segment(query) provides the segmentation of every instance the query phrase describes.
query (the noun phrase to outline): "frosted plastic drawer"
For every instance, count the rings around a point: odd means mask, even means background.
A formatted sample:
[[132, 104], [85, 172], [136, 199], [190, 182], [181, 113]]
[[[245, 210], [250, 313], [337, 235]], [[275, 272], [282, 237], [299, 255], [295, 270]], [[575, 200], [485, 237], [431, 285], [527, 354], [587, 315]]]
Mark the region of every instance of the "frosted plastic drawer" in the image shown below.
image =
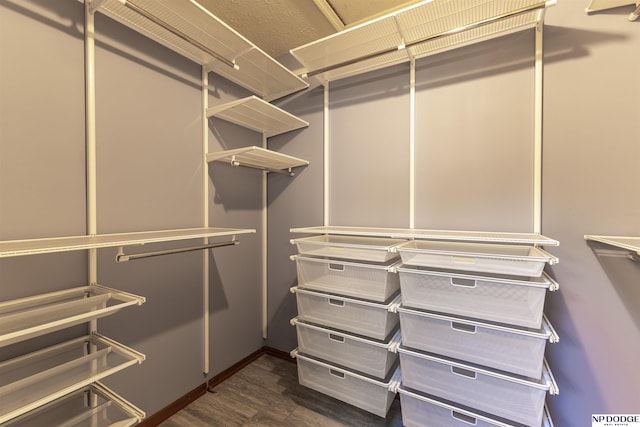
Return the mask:
[[416, 240], [405, 243], [397, 248], [404, 264], [445, 269], [460, 270], [532, 277], [539, 277], [546, 263], [554, 264], [559, 260], [545, 251], [533, 246], [508, 245], [475, 243], [428, 241], [421, 241]]
[[291, 243], [296, 244], [299, 254], [336, 258], [378, 262], [388, 262], [399, 257], [395, 247], [407, 241], [403, 239], [398, 239], [374, 237], [351, 236], [337, 235], [323, 235], [313, 237], [291, 240]]
[[303, 289], [297, 287], [291, 289], [296, 294], [298, 317], [302, 321], [319, 324], [349, 332], [384, 341], [397, 327], [399, 323], [399, 317], [397, 313], [393, 312], [399, 304], [400, 296], [398, 295], [383, 303], [379, 303], [315, 291]]
[[383, 380], [376, 379], [353, 372], [301, 354], [296, 353], [299, 383], [305, 386], [382, 417], [385, 417], [395, 397], [397, 388], [400, 382], [400, 369], [396, 370], [390, 378]]
[[400, 281], [397, 273], [393, 270], [396, 264], [390, 265], [358, 263], [344, 261], [296, 256], [295, 258], [297, 269], [298, 285], [303, 288], [311, 289], [381, 302], [385, 301], [400, 289]]
[[399, 311], [402, 334], [402, 343], [406, 347], [422, 350], [533, 378], [541, 378], [545, 346], [547, 341], [557, 342], [559, 338], [545, 317], [541, 329], [510, 327], [486, 321], [479, 321], [458, 316], [452, 316], [421, 310], [399, 307]]
[[402, 372], [404, 377], [403, 384], [410, 388], [445, 399], [529, 426], [540, 426], [542, 419], [546, 394], [557, 394], [557, 387], [545, 363], [541, 379], [533, 379], [497, 371], [439, 356], [416, 351], [401, 347], [399, 351]]
[[[403, 385], [399, 389], [402, 411], [403, 425], [407, 427], [422, 427], [426, 426], [449, 427], [468, 427], [472, 426], [479, 427], [519, 427], [523, 425], [503, 419], [457, 404], [412, 390]], [[543, 421], [535, 427], [554, 427], [545, 407]]]
[[525, 327], [541, 328], [544, 304], [547, 289], [556, 289], [558, 285], [545, 274], [538, 278], [522, 278], [518, 276], [491, 275], [444, 271], [400, 267], [398, 271], [401, 286], [402, 304], [405, 306], [464, 316]]
[[400, 343], [400, 334], [398, 330], [390, 339], [384, 341], [370, 339], [317, 325], [308, 324], [295, 318], [291, 321], [296, 327], [299, 352], [322, 359], [377, 378], [386, 378], [398, 359], [397, 349]]

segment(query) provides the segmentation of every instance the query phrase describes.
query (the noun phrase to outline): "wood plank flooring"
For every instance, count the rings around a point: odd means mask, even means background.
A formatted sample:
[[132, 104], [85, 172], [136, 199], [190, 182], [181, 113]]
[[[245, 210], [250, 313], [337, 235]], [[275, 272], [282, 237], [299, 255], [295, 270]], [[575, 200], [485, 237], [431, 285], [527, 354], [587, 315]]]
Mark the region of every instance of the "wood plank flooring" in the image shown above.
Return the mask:
[[206, 394], [161, 424], [160, 427], [193, 427], [216, 426], [233, 427], [237, 426], [292, 427], [382, 426], [402, 427], [399, 399], [395, 399], [386, 418], [382, 418], [302, 386], [298, 384], [296, 364], [265, 354], [222, 383], [215, 387], [214, 392]]

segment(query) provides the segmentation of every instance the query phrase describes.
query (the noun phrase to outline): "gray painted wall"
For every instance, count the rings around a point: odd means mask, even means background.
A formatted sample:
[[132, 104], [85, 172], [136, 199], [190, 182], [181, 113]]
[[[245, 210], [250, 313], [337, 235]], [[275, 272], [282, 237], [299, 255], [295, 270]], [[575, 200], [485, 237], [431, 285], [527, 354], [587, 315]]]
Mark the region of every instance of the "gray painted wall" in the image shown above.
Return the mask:
[[[203, 223], [202, 174], [210, 176], [210, 226], [261, 229], [261, 172], [215, 164], [202, 171], [201, 67], [102, 15], [96, 13], [96, 84], [98, 180], [98, 233], [201, 227]], [[78, 2], [6, 1], [0, 3], [0, 132], [0, 236], [2, 240], [85, 234], [85, 207], [83, 4]], [[128, 309], [98, 321], [98, 331], [147, 355], [144, 363], [107, 378], [106, 383], [151, 415], [207, 380], [203, 374], [202, 303], [202, 253], [186, 253], [119, 264], [114, 261], [116, 249], [98, 250], [98, 283], [147, 297], [144, 306]], [[241, 236], [241, 245], [210, 251], [211, 377], [263, 346], [261, 335], [260, 298], [260, 235]], [[0, 301], [83, 285], [87, 282], [87, 254], [79, 252], [0, 259]], [[209, 121], [210, 150], [261, 143], [261, 136], [230, 124]], [[82, 326], [0, 349], [0, 361], [87, 332]], [[211, 74], [210, 106], [248, 95], [244, 89]], [[144, 250], [182, 246], [181, 242], [147, 245]], [[128, 252], [143, 250], [132, 246]]]

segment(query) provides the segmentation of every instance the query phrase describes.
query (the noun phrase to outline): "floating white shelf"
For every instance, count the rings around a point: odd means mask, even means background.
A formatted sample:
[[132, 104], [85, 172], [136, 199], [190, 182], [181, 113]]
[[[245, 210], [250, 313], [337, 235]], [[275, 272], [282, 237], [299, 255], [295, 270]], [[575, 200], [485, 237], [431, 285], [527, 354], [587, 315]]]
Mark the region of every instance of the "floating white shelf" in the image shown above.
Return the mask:
[[70, 251], [144, 244], [149, 243], [163, 242], [210, 237], [232, 236], [240, 234], [255, 233], [255, 229], [233, 229], [209, 227], [205, 228], [197, 228], [139, 232], [108, 234], [89, 236], [77, 236], [22, 240], [0, 241], [0, 258], [27, 255]]
[[255, 96], [250, 96], [239, 100], [208, 108], [207, 113], [208, 117], [216, 117], [256, 131], [262, 133], [267, 137], [269, 137], [305, 127], [309, 126], [309, 123]]
[[436, 230], [418, 229], [384, 228], [351, 227], [345, 226], [316, 226], [314, 227], [294, 228], [289, 231], [296, 233], [321, 234], [350, 235], [376, 237], [383, 237], [413, 239], [457, 241], [499, 243], [532, 244], [544, 246], [559, 246], [559, 241], [534, 233], [487, 232], [475, 231]]
[[283, 154], [256, 146], [252, 146], [243, 148], [211, 153], [207, 154], [207, 161], [221, 161], [236, 166], [245, 166], [273, 172], [279, 172], [293, 175], [292, 168], [310, 164], [305, 160]]
[[451, 49], [533, 27], [543, 20], [545, 8], [554, 4], [556, 0], [487, 0], [480, 2], [470, 2], [466, 0], [426, 0], [416, 4], [291, 50], [292, 55], [304, 66], [307, 76], [317, 75], [326, 81], [334, 80], [403, 62]]
[[86, 427], [129, 427], [140, 423], [144, 418], [146, 414], [141, 410], [130, 403], [99, 382], [86, 387], [82, 388], [63, 397], [5, 423], [3, 427], [63, 426]]
[[210, 70], [234, 82], [267, 100], [272, 100], [308, 87], [308, 84], [218, 18], [194, 0], [107, 0], [103, 2], [93, 0], [100, 12], [175, 51], [193, 61], [206, 66]]
[[6, 361], [0, 362], [0, 424], [44, 405], [123, 369], [142, 362], [145, 356], [107, 338], [92, 334]]
[[134, 305], [140, 305], [145, 302], [145, 298], [115, 290], [98, 285], [92, 285], [8, 301], [0, 302], [0, 347], [31, 338], [113, 314], [123, 308]]
[[616, 247], [628, 250], [635, 252], [640, 256], [640, 237], [618, 236], [585, 235], [584, 238], [589, 241], [594, 241], [610, 245]]

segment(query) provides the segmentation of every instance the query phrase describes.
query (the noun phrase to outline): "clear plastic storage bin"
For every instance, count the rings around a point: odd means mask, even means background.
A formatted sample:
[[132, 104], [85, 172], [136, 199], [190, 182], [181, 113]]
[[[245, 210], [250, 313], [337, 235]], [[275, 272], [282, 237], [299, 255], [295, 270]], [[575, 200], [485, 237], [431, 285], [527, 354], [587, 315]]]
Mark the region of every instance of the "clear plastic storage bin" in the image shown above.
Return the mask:
[[297, 268], [298, 283], [300, 287], [349, 296], [380, 302], [385, 301], [400, 289], [400, 280], [394, 269], [396, 264], [389, 265], [369, 263], [360, 263], [298, 256], [294, 256]]
[[533, 378], [541, 378], [544, 352], [547, 341], [557, 342], [559, 338], [545, 317], [541, 329], [511, 327], [500, 324], [421, 310], [399, 307], [403, 346], [434, 353], [508, 372]]
[[300, 384], [382, 417], [385, 417], [396, 395], [401, 378], [399, 368], [395, 370], [392, 376], [384, 380], [376, 379], [353, 372], [304, 355], [295, 351], [291, 353], [297, 358], [298, 375]]
[[325, 327], [306, 323], [295, 318], [290, 322], [296, 326], [299, 352], [322, 359], [371, 376], [382, 379], [386, 377], [397, 362], [398, 358], [397, 349], [400, 344], [400, 332], [398, 331], [389, 339], [384, 341], [371, 339]]
[[399, 257], [395, 247], [407, 241], [403, 239], [397, 239], [377, 237], [349, 236], [339, 235], [323, 235], [319, 236], [291, 240], [291, 244], [297, 244], [298, 254], [366, 261], [379, 262], [387, 262]]
[[504, 418], [530, 426], [541, 426], [546, 394], [557, 394], [557, 386], [545, 362], [541, 379], [534, 379], [516, 375], [512, 375], [429, 353], [425, 353], [401, 347], [399, 350], [401, 367], [404, 377], [403, 384], [410, 388]]
[[413, 240], [406, 243], [396, 248], [401, 255], [402, 263], [410, 265], [437, 268], [533, 277], [540, 277], [546, 263], [552, 264], [557, 263], [558, 259], [545, 251], [536, 247], [529, 246], [473, 243]]
[[488, 275], [459, 272], [400, 267], [398, 271], [400, 280], [402, 300], [404, 306], [464, 316], [525, 327], [540, 328], [542, 321], [545, 297], [548, 289], [557, 290], [557, 284], [545, 274], [538, 278], [523, 278], [518, 276]]
[[290, 290], [296, 294], [298, 317], [302, 321], [319, 324], [349, 332], [384, 341], [397, 327], [400, 319], [395, 311], [400, 302], [400, 296], [396, 295], [385, 302], [380, 303], [337, 295], [294, 287]]
[[[441, 399], [412, 390], [402, 385], [399, 389], [402, 411], [403, 425], [407, 427], [435, 426], [440, 427], [467, 427], [471, 426], [478, 427], [519, 427], [523, 425], [484, 413]], [[542, 422], [534, 427], [553, 427], [553, 423], [545, 407]]]

